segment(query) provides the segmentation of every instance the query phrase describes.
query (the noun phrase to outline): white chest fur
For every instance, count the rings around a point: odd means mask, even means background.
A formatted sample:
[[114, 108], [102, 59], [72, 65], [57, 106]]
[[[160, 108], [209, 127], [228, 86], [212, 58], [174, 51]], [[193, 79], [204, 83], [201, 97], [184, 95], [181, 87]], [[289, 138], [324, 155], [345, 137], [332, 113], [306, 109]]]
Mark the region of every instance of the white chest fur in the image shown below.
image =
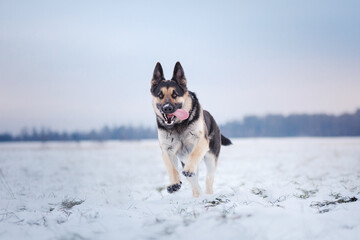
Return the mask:
[[204, 137], [204, 126], [201, 121], [197, 121], [188, 127], [183, 133], [179, 133], [170, 131], [160, 130], [158, 132], [159, 140], [162, 151], [166, 151], [169, 154], [170, 158], [178, 157], [183, 163], [186, 163], [190, 154], [199, 142], [200, 137]]

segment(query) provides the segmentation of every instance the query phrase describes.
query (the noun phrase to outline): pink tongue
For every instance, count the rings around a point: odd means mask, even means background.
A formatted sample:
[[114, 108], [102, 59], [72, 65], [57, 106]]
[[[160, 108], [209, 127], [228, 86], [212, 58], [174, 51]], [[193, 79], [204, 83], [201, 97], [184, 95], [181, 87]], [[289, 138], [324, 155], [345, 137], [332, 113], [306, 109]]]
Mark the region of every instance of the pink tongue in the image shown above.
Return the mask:
[[189, 113], [185, 110], [183, 109], [179, 109], [177, 110], [173, 113], [171, 114], [174, 115], [180, 119], [183, 120], [187, 119], [189, 117]]

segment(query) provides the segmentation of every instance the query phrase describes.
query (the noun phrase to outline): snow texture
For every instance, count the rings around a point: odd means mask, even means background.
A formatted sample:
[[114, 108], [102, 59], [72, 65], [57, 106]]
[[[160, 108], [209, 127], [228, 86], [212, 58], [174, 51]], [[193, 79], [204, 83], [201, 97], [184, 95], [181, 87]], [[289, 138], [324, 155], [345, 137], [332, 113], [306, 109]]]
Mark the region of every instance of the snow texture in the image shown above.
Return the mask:
[[[360, 199], [360, 138], [290, 138], [270, 139], [235, 139], [232, 146], [222, 148], [215, 180], [214, 195], [203, 195], [199, 198], [193, 198], [189, 184], [183, 177], [183, 185], [179, 192], [172, 194], [166, 192], [168, 178], [157, 141], [121, 142], [41, 143], [12, 143], [0, 144], [0, 239], [240, 239], [244, 240], [249, 239], [357, 239], [360, 235]], [[205, 165], [201, 162], [200, 171], [200, 183], [204, 190]]]

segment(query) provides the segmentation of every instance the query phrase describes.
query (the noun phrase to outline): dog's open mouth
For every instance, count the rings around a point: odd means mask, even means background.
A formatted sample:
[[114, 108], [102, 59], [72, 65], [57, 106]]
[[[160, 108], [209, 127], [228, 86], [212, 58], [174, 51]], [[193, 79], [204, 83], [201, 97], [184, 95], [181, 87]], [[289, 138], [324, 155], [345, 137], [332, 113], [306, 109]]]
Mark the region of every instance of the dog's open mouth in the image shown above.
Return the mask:
[[176, 116], [173, 114], [163, 114], [165, 124], [168, 125], [172, 125], [175, 121]]
[[186, 110], [182, 109], [177, 109], [175, 112], [171, 113], [162, 113], [164, 120], [165, 124], [169, 126], [170, 126], [175, 123], [176, 118], [179, 118], [181, 120], [185, 120], [189, 117], [189, 113]]

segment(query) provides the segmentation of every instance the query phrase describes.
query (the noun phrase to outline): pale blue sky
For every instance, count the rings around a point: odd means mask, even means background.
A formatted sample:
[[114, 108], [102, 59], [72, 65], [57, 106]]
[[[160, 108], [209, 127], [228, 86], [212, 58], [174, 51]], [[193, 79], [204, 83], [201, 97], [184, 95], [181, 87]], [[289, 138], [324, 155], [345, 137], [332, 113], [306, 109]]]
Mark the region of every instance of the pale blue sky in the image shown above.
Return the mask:
[[269, 113], [334, 113], [353, 112], [360, 104], [360, 1], [149, 1], [6, 1], [0, 0], [0, 132], [17, 132], [23, 127], [49, 127], [56, 130], [67, 130], [99, 128], [106, 124], [110, 126], [124, 124], [155, 126], [155, 122], [149, 89], [152, 72], [157, 60], [162, 63], [166, 77], [170, 78], [175, 62], [180, 61], [184, 67], [189, 89], [196, 92], [203, 106], [213, 114], [220, 124], [250, 114], [263, 115]]

